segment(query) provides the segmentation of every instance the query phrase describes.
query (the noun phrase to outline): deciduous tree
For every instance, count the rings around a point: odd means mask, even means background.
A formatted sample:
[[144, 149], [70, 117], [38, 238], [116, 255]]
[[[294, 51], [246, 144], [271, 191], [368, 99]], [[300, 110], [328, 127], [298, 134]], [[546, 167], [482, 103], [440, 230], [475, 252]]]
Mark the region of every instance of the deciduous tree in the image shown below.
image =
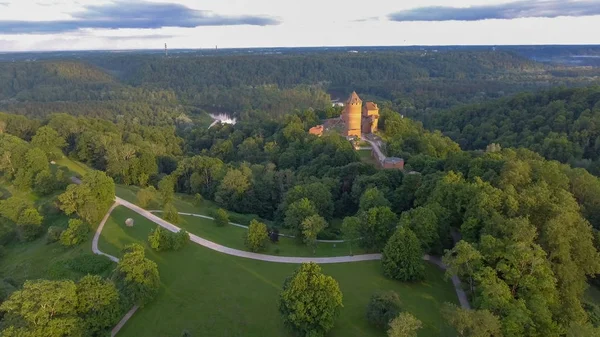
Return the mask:
[[300, 266], [291, 277], [286, 280], [283, 286], [283, 290], [280, 295], [279, 304], [279, 310], [283, 317], [285, 324], [292, 330], [302, 336], [313, 337], [323, 337], [334, 325], [335, 320], [342, 306], [342, 295], [337, 282], [331, 277], [323, 274], [320, 267], [314, 263], [305, 263]]
[[264, 223], [259, 222], [255, 220], [252, 220], [249, 225], [247, 234], [246, 235], [245, 244], [248, 249], [253, 252], [258, 252], [264, 249], [269, 240], [268, 232], [267, 227]]
[[424, 276], [424, 267], [422, 257], [423, 254], [419, 240], [411, 230], [405, 227], [399, 227], [398, 229], [390, 239], [386, 245], [382, 253], [382, 263], [385, 276], [394, 279], [402, 281], [420, 281]]

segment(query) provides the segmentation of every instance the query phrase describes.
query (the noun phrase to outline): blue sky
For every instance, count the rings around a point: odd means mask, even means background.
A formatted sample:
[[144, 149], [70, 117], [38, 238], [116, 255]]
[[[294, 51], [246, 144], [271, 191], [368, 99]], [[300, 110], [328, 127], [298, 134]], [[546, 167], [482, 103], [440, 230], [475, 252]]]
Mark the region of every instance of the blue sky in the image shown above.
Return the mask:
[[600, 0], [541, 0], [521, 1], [491, 0], [371, 0], [367, 1], [341, 0], [93, 0], [0, 0], [0, 51], [38, 50], [161, 48], [166, 42], [172, 48], [257, 47], [286, 46], [405, 45], [534, 44], [600, 44]]

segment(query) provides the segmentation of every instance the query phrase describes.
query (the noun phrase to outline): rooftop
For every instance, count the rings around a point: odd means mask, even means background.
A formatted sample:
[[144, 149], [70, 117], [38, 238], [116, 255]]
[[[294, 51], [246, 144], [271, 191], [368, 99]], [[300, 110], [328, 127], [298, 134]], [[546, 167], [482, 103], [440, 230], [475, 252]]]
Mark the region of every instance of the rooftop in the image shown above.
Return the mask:
[[346, 103], [347, 104], [358, 104], [362, 103], [362, 101], [359, 97], [355, 91], [354, 90], [348, 99]]

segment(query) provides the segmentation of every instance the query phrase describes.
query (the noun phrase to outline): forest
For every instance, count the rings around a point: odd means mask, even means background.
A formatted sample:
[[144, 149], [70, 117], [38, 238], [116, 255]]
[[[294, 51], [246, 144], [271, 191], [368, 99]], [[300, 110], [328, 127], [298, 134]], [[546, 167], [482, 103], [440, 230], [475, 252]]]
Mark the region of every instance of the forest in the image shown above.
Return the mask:
[[503, 147], [526, 147], [550, 159], [585, 168], [596, 175], [600, 175], [600, 87], [593, 86], [579, 89], [558, 88], [536, 93], [524, 93], [508, 98], [477, 105], [471, 105], [441, 112], [433, 115], [430, 126], [433, 129], [441, 130], [460, 144], [462, 148], [471, 150], [484, 149], [490, 144], [496, 143]]

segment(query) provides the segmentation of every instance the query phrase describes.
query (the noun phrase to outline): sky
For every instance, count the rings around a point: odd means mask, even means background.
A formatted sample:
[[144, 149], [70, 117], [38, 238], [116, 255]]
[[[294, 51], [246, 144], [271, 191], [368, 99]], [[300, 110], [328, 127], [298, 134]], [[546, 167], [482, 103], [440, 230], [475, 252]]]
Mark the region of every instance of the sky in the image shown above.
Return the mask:
[[196, 48], [294, 47], [345, 46], [461, 45], [570, 44], [600, 44], [600, 0], [316, 0], [0, 0], [0, 52], [15, 51], [122, 49], [160, 49], [167, 43], [170, 49]]

